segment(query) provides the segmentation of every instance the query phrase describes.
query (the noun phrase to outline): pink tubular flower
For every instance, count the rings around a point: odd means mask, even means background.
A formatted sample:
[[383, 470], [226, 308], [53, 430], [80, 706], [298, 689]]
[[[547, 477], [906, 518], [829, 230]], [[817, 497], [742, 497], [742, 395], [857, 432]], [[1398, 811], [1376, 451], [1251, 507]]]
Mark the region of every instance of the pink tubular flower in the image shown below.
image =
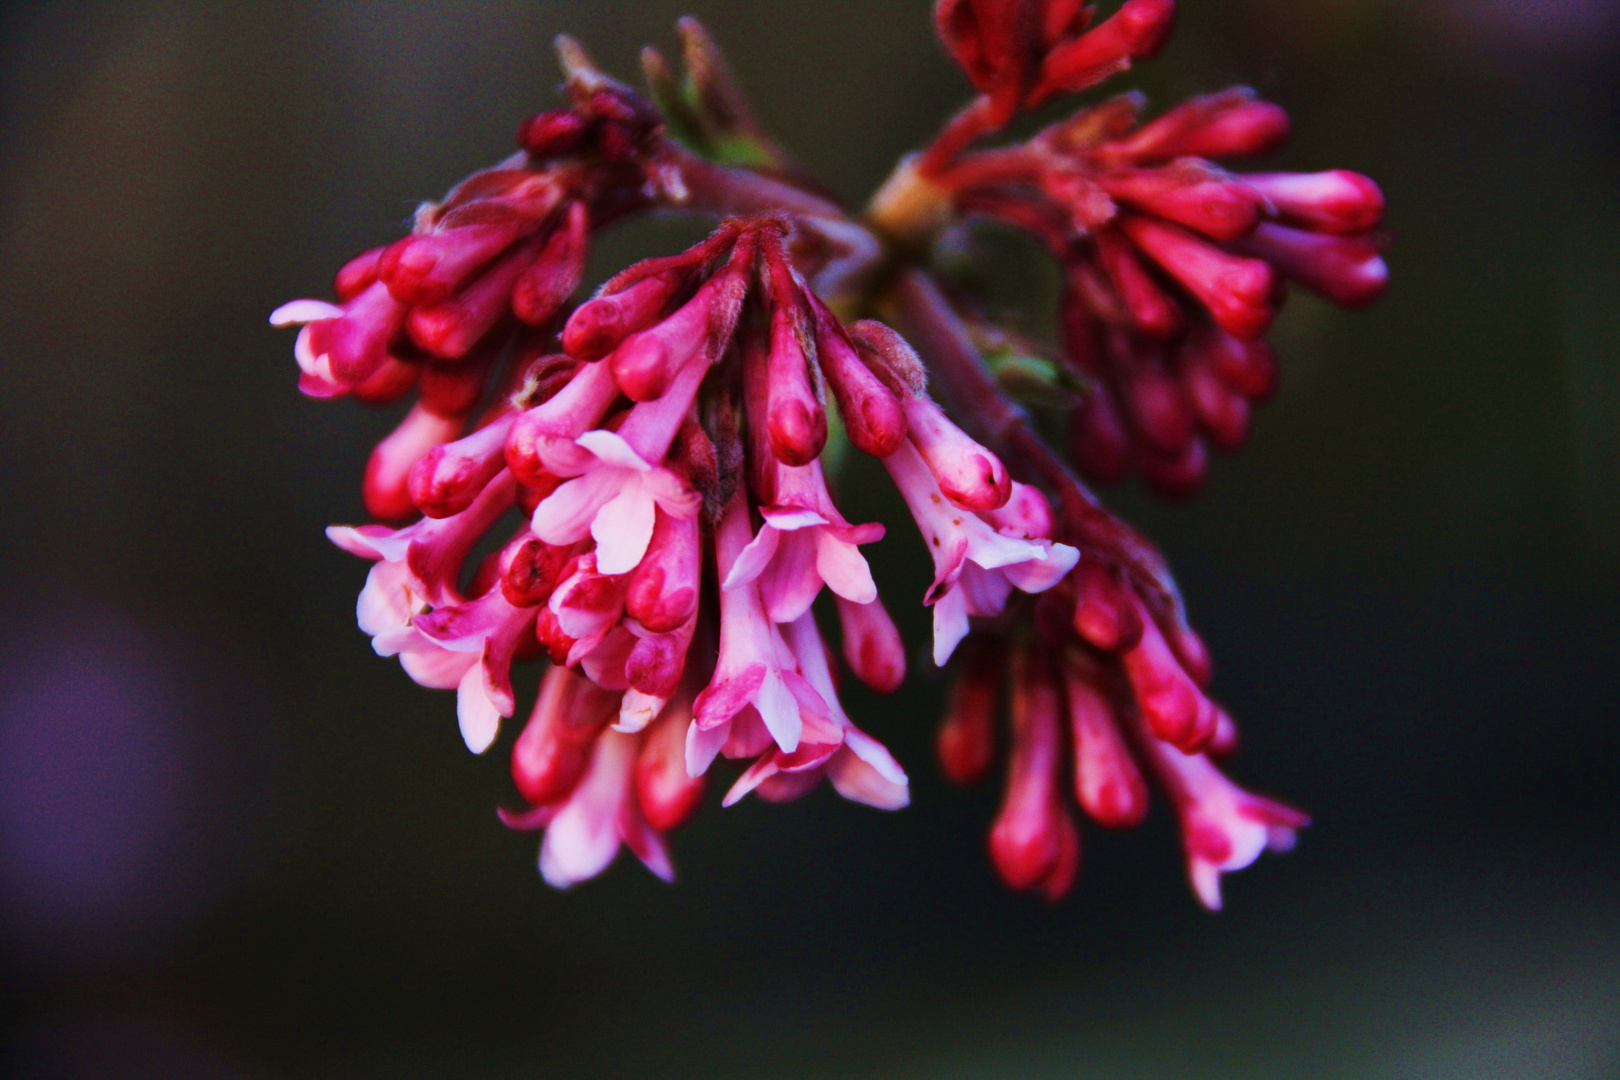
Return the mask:
[[969, 629], [969, 615], [992, 616], [1001, 613], [1013, 588], [1035, 595], [1057, 584], [1075, 565], [1081, 555], [1075, 548], [1043, 538], [1033, 539], [1004, 534], [982, 516], [952, 507], [918, 451], [908, 443], [884, 462], [905, 499], [934, 560], [936, 577], [923, 602], [934, 607], [934, 661], [943, 667]]
[[1228, 780], [1204, 754], [1188, 755], [1149, 738], [1146, 743], [1157, 772], [1179, 815], [1191, 883], [1201, 902], [1211, 911], [1222, 908], [1220, 877], [1225, 873], [1248, 867], [1265, 849], [1283, 853], [1292, 849], [1297, 830], [1309, 824], [1308, 816], [1283, 804], [1248, 793]]
[[818, 461], [799, 469], [775, 463], [775, 504], [760, 508], [763, 523], [758, 534], [739, 555], [721, 585], [727, 591], [757, 582], [767, 616], [774, 623], [793, 622], [806, 612], [824, 584], [845, 601], [860, 605], [875, 603], [878, 591], [858, 546], [880, 540], [885, 530], [878, 523], [852, 527], [832, 505]]
[[854, 726], [840, 706], [827, 662], [827, 653], [813, 616], [806, 612], [788, 626], [788, 645], [798, 663], [799, 670], [825, 714], [824, 718], [837, 724], [829, 741], [808, 742], [794, 753], [778, 748], [769, 750], [744, 772], [724, 798], [728, 807], [756, 789], [773, 801], [785, 801], [808, 792], [824, 774], [843, 798], [892, 811], [909, 805], [909, 782], [903, 770], [880, 743]]
[[[739, 584], [722, 590], [719, 649], [714, 678], [694, 703], [694, 721], [687, 740], [687, 762], [690, 775], [701, 775], [730, 739], [743, 747], [758, 739], [749, 735], [757, 723], [782, 752], [794, 753], [805, 733], [804, 710], [824, 718], [825, 704], [797, 670], [797, 664], [777, 628], [768, 620], [757, 583]], [[728, 581], [753, 538], [745, 500], [740, 494], [734, 497], [717, 529], [714, 541], [720, 572]]]
[[[298, 388], [312, 398], [402, 403], [396, 427], [372, 449], [361, 488], [373, 524], [329, 529], [335, 544], [372, 562], [355, 614], [376, 649], [424, 686], [456, 690], [460, 733], [476, 754], [495, 746], [522, 693], [521, 665], [543, 664], [531, 713], [510, 742], [511, 780], [526, 806], [499, 814], [512, 829], [541, 829], [540, 874], [560, 889], [601, 874], [625, 844], [660, 878], [673, 878], [665, 837], [699, 809], [709, 771], [734, 772], [724, 800], [792, 801], [827, 781], [843, 798], [888, 810], [910, 803], [906, 770], [846, 713], [814, 608], [825, 587], [848, 671], [877, 693], [896, 693], [906, 677], [906, 648], [861, 547], [884, 538], [884, 524], [850, 524], [837, 500], [850, 450], [883, 462], [932, 558], [933, 661], [943, 667], [963, 645], [936, 746], [948, 778], [970, 784], [1005, 766], [1005, 789], [987, 840], [992, 864], [1010, 886], [1056, 900], [1079, 874], [1082, 817], [1111, 830], [1140, 824], [1157, 789], [1177, 810], [1193, 889], [1208, 908], [1220, 906], [1220, 877], [1290, 843], [1305, 816], [1234, 786], [1214, 765], [1236, 748], [1236, 725], [1211, 695], [1212, 664], [1159, 553], [1099, 503], [1016, 400], [1068, 414], [1068, 460], [1099, 481], [1137, 473], [1161, 495], [1190, 495], [1206, 477], [1210, 450], [1235, 451], [1278, 377], [1265, 334], [1289, 287], [1302, 286], [1352, 308], [1384, 291], [1383, 194], [1358, 173], [1233, 172], [1216, 163], [1269, 151], [1288, 133], [1288, 115], [1243, 88], [1193, 99], [1143, 122], [1135, 94], [1090, 105], [1019, 143], [975, 148], [1022, 112], [1098, 84], [1163, 48], [1177, 12], [1174, 0], [1122, 0], [1102, 13], [1089, 0], [936, 0], [935, 26], [977, 93], [856, 215], [831, 201], [758, 123], [713, 41], [694, 20], [679, 23], [685, 76], [652, 49], [642, 55], [655, 104], [599, 71], [576, 41], [558, 38], [567, 102], [520, 125], [517, 153], [420, 207], [408, 235], [358, 255], [337, 272], [332, 300], [296, 299], [273, 312], [272, 325], [297, 328]], [[989, 320], [973, 274], [939, 277], [939, 257], [986, 217], [1035, 235], [1061, 267], [1059, 347], [1053, 354]], [[595, 236], [626, 217], [651, 211], [708, 216], [713, 231], [684, 251], [638, 261], [579, 297]]]
[[640, 743], [637, 737], [609, 731], [597, 738], [587, 769], [567, 798], [558, 804], [516, 813], [502, 812], [502, 819], [513, 829], [545, 829], [539, 860], [540, 873], [547, 883], [562, 890], [599, 875], [610, 865], [622, 845], [629, 847], [649, 870], [665, 881], [674, 881], [674, 872], [662, 834], [647, 823], [635, 794], [635, 766]]

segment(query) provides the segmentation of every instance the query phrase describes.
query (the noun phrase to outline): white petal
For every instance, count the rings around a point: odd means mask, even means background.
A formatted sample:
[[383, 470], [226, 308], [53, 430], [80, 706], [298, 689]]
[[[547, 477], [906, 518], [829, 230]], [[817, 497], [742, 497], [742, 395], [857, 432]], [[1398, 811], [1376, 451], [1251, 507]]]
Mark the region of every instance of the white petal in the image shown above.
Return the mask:
[[604, 430], [592, 430], [581, 435], [575, 440], [576, 444], [589, 451], [603, 463], [619, 468], [643, 472], [650, 471], [652, 467], [617, 433]]
[[589, 535], [591, 525], [599, 509], [619, 492], [615, 481], [624, 474], [615, 470], [597, 469], [565, 482], [537, 505], [532, 520], [532, 528], [537, 537], [547, 544], [557, 545], [572, 544]]
[[269, 318], [270, 326], [282, 327], [341, 317], [345, 314], [342, 308], [327, 302], [313, 299], [297, 299], [284, 304], [273, 311]]
[[964, 596], [960, 585], [951, 587], [933, 606], [933, 620], [934, 642], [933, 654], [936, 665], [943, 668], [959, 643], [968, 634], [969, 626]]
[[357, 621], [359, 629], [369, 636], [375, 636], [407, 625], [412, 614], [407, 590], [408, 570], [403, 562], [379, 562], [372, 566], [357, 602]]
[[733, 563], [729, 572], [722, 583], [722, 589], [731, 590], [756, 580], [769, 564], [779, 545], [781, 534], [773, 527], [766, 525], [743, 549]]
[[766, 728], [783, 752], [792, 753], [798, 746], [803, 726], [797, 701], [775, 669], [769, 669], [754, 700]]
[[687, 732], [685, 754], [687, 772], [690, 777], [698, 777], [705, 773], [730, 735], [731, 724], [729, 720], [709, 730], [703, 730], [695, 722], [690, 724]]
[[1064, 544], [1052, 544], [1047, 559], [1005, 566], [1004, 571], [1010, 583], [1026, 593], [1037, 594], [1053, 587], [1067, 575], [1079, 561], [1080, 555], [1077, 549]]
[[824, 530], [819, 534], [816, 558], [817, 572], [833, 592], [851, 602], [865, 605], [877, 599], [877, 589], [867, 562], [856, 545], [842, 541]]
[[850, 747], [840, 748], [828, 764], [827, 775], [833, 786], [844, 798], [880, 809], [897, 810], [909, 806], [909, 787], [904, 783], [897, 783], [885, 776], [869, 762], [854, 753]]
[[469, 749], [476, 754], [482, 754], [491, 746], [496, 737], [502, 716], [488, 694], [482, 664], [474, 663], [466, 672], [460, 682], [457, 695], [457, 712], [461, 733]]
[[469, 669], [478, 664], [478, 656], [467, 653], [458, 653], [440, 649], [417, 652], [400, 652], [399, 657], [401, 667], [411, 679], [419, 685], [427, 688], [444, 690], [457, 688]]
[[591, 533], [597, 544], [597, 568], [600, 573], [610, 575], [628, 573], [640, 563], [648, 548], [654, 527], [655, 507], [652, 499], [642, 484], [632, 480], [598, 511], [591, 525]]
[[622, 700], [618, 722], [613, 726], [613, 730], [626, 733], [635, 733], [643, 730], [663, 711], [668, 699], [655, 697], [638, 690], [630, 689], [625, 694]]
[[826, 518], [814, 511], [796, 508], [787, 509], [765, 509], [761, 511], [763, 519], [777, 529], [784, 531], [791, 531], [829, 524]]

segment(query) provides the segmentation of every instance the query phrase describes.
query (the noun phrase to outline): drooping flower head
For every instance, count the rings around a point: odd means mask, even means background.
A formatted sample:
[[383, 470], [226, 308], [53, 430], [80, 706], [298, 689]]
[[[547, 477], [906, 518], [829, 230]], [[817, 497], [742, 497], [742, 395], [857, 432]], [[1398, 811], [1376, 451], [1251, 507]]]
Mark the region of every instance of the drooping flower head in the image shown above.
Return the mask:
[[[1015, 146], [973, 150], [1021, 111], [1094, 85], [1159, 51], [1174, 20], [1172, 0], [1128, 0], [1105, 17], [1082, 0], [940, 0], [935, 25], [979, 94], [923, 152], [905, 160], [861, 218], [828, 201], [754, 117], [711, 38], [691, 19], [680, 23], [684, 79], [654, 50], [644, 54], [652, 101], [602, 74], [574, 41], [559, 38], [569, 104], [522, 123], [516, 154], [418, 210], [410, 235], [357, 256], [337, 274], [333, 300], [296, 300], [276, 310], [272, 323], [301, 326], [294, 350], [304, 394], [382, 404], [417, 396], [367, 465], [362, 491], [376, 524], [328, 530], [337, 545], [373, 562], [356, 614], [362, 630], [422, 686], [456, 690], [459, 729], [475, 754], [491, 750], [521, 706], [528, 717], [510, 737], [511, 778], [524, 805], [500, 813], [511, 828], [541, 831], [540, 874], [559, 888], [599, 875], [626, 846], [658, 877], [674, 876], [666, 835], [696, 812], [717, 762], [737, 773], [722, 800], [791, 801], [827, 784], [848, 800], [894, 811], [911, 801], [905, 769], [845, 711], [835, 661], [879, 694], [904, 683], [907, 652], [865, 554], [882, 541], [932, 560], [933, 662], [960, 666], [938, 747], [948, 775], [969, 782], [993, 768], [1003, 688], [1010, 698], [1006, 796], [989, 840], [994, 866], [1011, 885], [1056, 898], [1078, 873], [1082, 840], [1069, 801], [1108, 828], [1138, 823], [1156, 784], [1180, 816], [1191, 881], [1202, 901], [1218, 907], [1220, 875], [1290, 842], [1303, 816], [1233, 786], [1213, 764], [1236, 744], [1233, 723], [1207, 694], [1211, 665], [1158, 553], [1096, 501], [1005, 392], [1008, 332], [985, 321], [966, 292], [933, 273], [933, 243], [972, 218], [993, 217], [1036, 233], [1064, 267], [1061, 346], [1033, 379], [1071, 408], [1072, 448], [1083, 471], [1115, 479], [1134, 464], [1156, 489], [1183, 493], [1203, 475], [1203, 443], [1233, 448], [1275, 376], [1262, 336], [1289, 279], [1355, 306], [1383, 288], [1377, 187], [1355, 174], [1227, 174], [1212, 161], [1266, 150], [1286, 129], [1286, 117], [1242, 91], [1195, 100], [1140, 126], [1131, 96], [1095, 105]], [[578, 299], [593, 238], [621, 218], [657, 209], [711, 216], [714, 231], [689, 249], [636, 262]], [[848, 519], [837, 495], [852, 450], [878, 460], [916, 531]], [[842, 643], [836, 655], [825, 634], [834, 614]]]

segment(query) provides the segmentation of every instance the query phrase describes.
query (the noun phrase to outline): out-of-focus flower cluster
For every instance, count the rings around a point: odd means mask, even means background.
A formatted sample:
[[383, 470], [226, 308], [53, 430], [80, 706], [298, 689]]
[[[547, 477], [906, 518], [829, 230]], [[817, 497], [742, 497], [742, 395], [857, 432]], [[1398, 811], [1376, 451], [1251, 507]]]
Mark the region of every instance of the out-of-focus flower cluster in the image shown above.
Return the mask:
[[[990, 836], [995, 865], [1010, 885], [1060, 896], [1075, 878], [1080, 847], [1063, 780], [1090, 817], [1111, 828], [1141, 821], [1152, 779], [1180, 814], [1192, 881], [1205, 904], [1218, 905], [1218, 876], [1291, 839], [1303, 816], [1234, 787], [1211, 763], [1236, 744], [1232, 721], [1205, 695], [1211, 665], [1153, 548], [1101, 508], [1001, 390], [976, 348], [989, 332], [928, 274], [928, 243], [959, 220], [986, 214], [1034, 230], [1065, 265], [1063, 348], [1079, 466], [1111, 479], [1135, 464], [1155, 487], [1179, 493], [1203, 474], [1203, 441], [1234, 447], [1274, 375], [1263, 335], [1285, 276], [1358, 304], [1381, 288], [1377, 188], [1352, 174], [1230, 176], [1202, 159], [1264, 149], [1285, 127], [1280, 112], [1242, 92], [1200, 99], [1139, 128], [1132, 97], [1088, 109], [1019, 146], [971, 152], [970, 144], [1055, 93], [1083, 89], [1162, 45], [1174, 7], [1166, 0], [1130, 0], [1102, 23], [1080, 2], [939, 3], [938, 27], [982, 94], [918, 157], [903, 163], [862, 221], [824, 200], [758, 126], [708, 35], [683, 21], [684, 81], [654, 52], [644, 57], [657, 106], [598, 72], [573, 42], [561, 42], [570, 105], [522, 124], [519, 153], [419, 210], [410, 236], [352, 259], [335, 280], [336, 301], [294, 300], [271, 321], [301, 327], [295, 349], [304, 393], [387, 404], [415, 391], [416, 402], [372, 454], [362, 490], [377, 524], [329, 529], [335, 544], [374, 563], [357, 607], [360, 627], [420, 685], [456, 690], [460, 731], [473, 752], [486, 752], [518, 709], [517, 664], [543, 665], [530, 714], [510, 744], [513, 781], [526, 806], [501, 812], [510, 827], [543, 830], [541, 873], [561, 887], [596, 875], [624, 844], [659, 876], [673, 875], [664, 837], [696, 810], [717, 757], [741, 763], [725, 799], [794, 800], [826, 780], [845, 798], [892, 810], [910, 801], [906, 772], [841, 706], [838, 666], [881, 694], [904, 682], [907, 654], [861, 550], [886, 529], [845, 519], [827, 473], [845, 443], [882, 462], [934, 563], [932, 660], [942, 667], [968, 642], [938, 746], [948, 775], [967, 782], [994, 762], [1003, 687], [1011, 687], [1007, 798]], [[714, 214], [719, 227], [690, 250], [633, 264], [577, 303], [591, 237], [625, 216], [655, 208]], [[840, 665], [814, 609], [839, 623]]]

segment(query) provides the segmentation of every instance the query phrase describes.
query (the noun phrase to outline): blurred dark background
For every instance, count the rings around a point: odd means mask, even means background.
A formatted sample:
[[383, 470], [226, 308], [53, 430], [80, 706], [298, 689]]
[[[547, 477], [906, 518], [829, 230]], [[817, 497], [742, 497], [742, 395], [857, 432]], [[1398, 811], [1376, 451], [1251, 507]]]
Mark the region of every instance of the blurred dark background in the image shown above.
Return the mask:
[[[290, 336], [265, 324], [282, 300], [324, 293], [344, 257], [397, 235], [413, 204], [507, 153], [517, 120], [555, 100], [550, 36], [569, 29], [626, 78], [643, 42], [672, 46], [674, 17], [695, 12], [728, 49], [765, 119], [836, 191], [855, 202], [964, 99], [964, 86], [931, 36], [926, 0], [393, 3], [11, 3], [0, 9], [0, 591], [0, 930], [8, 1075], [24, 1077], [1473, 1077], [1589, 1080], [1620, 1075], [1620, 7], [1605, 0], [1188, 0], [1172, 49], [1132, 77], [1156, 102], [1247, 81], [1292, 110], [1297, 132], [1279, 167], [1360, 169], [1384, 183], [1397, 240], [1389, 299], [1357, 317], [1299, 298], [1278, 325], [1285, 391], [1195, 504], [1169, 509], [1130, 489], [1110, 498], [1166, 548], [1220, 665], [1217, 689], [1247, 733], [1235, 775], [1314, 811], [1299, 849], [1228, 880], [1226, 913], [1206, 915], [1188, 894], [1168, 813], [1131, 836], [1089, 834], [1081, 886], [1056, 907], [1004, 892], [982, 846], [996, 793], [950, 791], [932, 766], [930, 739], [942, 684], [920, 677], [887, 703], [852, 695], [851, 712], [892, 746], [913, 774], [914, 807], [892, 817], [842, 803], [826, 790], [795, 806], [710, 807], [674, 841], [683, 881], [669, 889], [629, 861], [567, 895], [538, 881], [534, 837], [501, 829], [492, 808], [513, 798], [502, 755], [468, 756], [447, 695], [418, 690], [352, 626], [363, 566], [322, 539], [325, 523], [359, 520], [359, 468], [390, 416], [296, 394]], [[922, 589], [917, 552], [899, 528], [875, 558], [894, 607]], [[690, 228], [649, 224], [605, 242], [596, 271], [675, 245]]]

